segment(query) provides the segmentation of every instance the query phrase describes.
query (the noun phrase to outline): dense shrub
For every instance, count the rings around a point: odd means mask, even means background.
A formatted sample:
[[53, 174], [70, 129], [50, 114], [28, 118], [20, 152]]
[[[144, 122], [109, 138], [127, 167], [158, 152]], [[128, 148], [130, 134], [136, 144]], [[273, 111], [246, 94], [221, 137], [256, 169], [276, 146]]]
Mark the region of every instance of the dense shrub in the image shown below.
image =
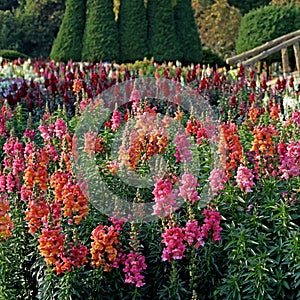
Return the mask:
[[238, 37], [236, 44], [236, 50], [238, 54], [248, 50], [288, 33], [300, 29], [300, 11], [298, 6], [275, 6], [268, 6], [252, 11], [245, 15], [242, 19]]
[[1, 57], [7, 60], [15, 60], [19, 58], [28, 58], [28, 56], [27, 55], [22, 53], [15, 50], [9, 50], [3, 49], [1, 50], [0, 51], [0, 57]]
[[116, 20], [114, 20], [113, 5], [112, 0], [88, 0], [87, 3], [86, 24], [84, 30], [82, 54], [82, 61], [119, 61], [119, 39]]
[[120, 48], [120, 58], [122, 62], [141, 60], [146, 57], [148, 52], [147, 37], [147, 28], [146, 9], [144, 5], [144, 0], [121, 0], [119, 10], [118, 24], [119, 28]]
[[201, 42], [198, 34], [196, 25], [194, 17], [194, 13], [190, 1], [182, 0], [177, 0], [177, 3], [175, 7], [175, 20], [177, 37], [180, 47], [182, 54], [182, 59], [181, 59], [183, 63], [200, 62], [202, 58], [202, 53]]
[[66, 0], [66, 8], [63, 20], [57, 36], [53, 44], [52, 49], [50, 54], [50, 58], [56, 60], [69, 61], [67, 60], [81, 61], [82, 42], [82, 38], [85, 24], [85, 0]]

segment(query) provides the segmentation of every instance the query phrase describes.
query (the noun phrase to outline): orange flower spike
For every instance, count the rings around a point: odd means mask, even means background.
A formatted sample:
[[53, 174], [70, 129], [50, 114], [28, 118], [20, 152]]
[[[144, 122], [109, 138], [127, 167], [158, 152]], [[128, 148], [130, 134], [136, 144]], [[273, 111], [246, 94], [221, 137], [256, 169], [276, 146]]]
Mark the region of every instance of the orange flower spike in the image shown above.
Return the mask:
[[8, 213], [10, 210], [9, 203], [10, 202], [6, 200], [7, 195], [0, 195], [0, 240], [9, 238], [12, 234], [13, 224], [10, 214]]

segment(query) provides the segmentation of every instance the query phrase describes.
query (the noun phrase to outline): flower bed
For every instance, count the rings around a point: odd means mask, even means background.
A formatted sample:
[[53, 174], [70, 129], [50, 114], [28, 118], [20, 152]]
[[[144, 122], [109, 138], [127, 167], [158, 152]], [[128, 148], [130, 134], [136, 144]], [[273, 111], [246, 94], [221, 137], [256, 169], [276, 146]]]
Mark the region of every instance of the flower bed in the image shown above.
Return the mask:
[[70, 63], [66, 65], [41, 60], [19, 61], [9, 63], [1, 62], [0, 98], [1, 106], [0, 125], [1, 161], [0, 184], [0, 299], [284, 299], [298, 299], [300, 282], [299, 241], [300, 110], [297, 91], [292, 81], [279, 80], [273, 88], [268, 87], [264, 79], [257, 81], [253, 72], [246, 76], [242, 66], [235, 76], [223, 70], [215, 71], [200, 65], [183, 68], [172, 64], [158, 65], [151, 61], [138, 62], [132, 65], [111, 65]]

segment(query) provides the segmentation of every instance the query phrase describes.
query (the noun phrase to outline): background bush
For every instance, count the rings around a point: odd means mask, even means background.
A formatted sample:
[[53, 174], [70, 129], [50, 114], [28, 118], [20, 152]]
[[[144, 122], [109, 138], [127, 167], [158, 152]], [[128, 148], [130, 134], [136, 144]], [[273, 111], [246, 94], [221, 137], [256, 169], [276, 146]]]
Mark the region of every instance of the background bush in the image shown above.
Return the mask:
[[300, 11], [298, 6], [281, 6], [273, 5], [264, 7], [251, 11], [242, 18], [236, 46], [237, 53], [241, 53], [263, 44], [269, 41], [293, 31], [300, 29]]

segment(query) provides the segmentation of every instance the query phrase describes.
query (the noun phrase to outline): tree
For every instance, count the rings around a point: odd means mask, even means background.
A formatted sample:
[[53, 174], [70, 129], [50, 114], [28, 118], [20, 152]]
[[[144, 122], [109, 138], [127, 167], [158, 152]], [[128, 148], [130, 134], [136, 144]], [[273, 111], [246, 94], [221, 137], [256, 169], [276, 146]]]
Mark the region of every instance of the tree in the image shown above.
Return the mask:
[[21, 24], [23, 33], [23, 51], [27, 54], [36, 57], [40, 56], [49, 57], [53, 42], [59, 30], [62, 20], [65, 8], [65, 0], [44, 0], [40, 1], [32, 0], [26, 0], [24, 7], [20, 6], [16, 14]]
[[13, 13], [11, 11], [7, 10], [8, 11], [0, 11], [0, 49], [4, 49], [19, 50], [21, 47], [20, 43], [22, 42], [20, 39], [19, 31], [16, 29], [20, 28], [18, 21], [15, 17]]
[[242, 15], [243, 15], [254, 9], [262, 7], [267, 5], [272, 1], [270, 0], [249, 0], [245, 1], [237, 0], [228, 0], [228, 2], [230, 5], [235, 7], [239, 9]]
[[85, 0], [66, 0], [66, 8], [63, 20], [56, 38], [53, 44], [52, 49], [50, 54], [50, 58], [54, 60], [61, 60], [67, 62], [68, 60], [81, 61], [82, 39], [84, 30], [85, 22], [85, 11], [86, 5]]
[[161, 62], [166, 61], [173, 61], [182, 59], [182, 55], [177, 38], [175, 26], [174, 12], [170, 0], [148, 0], [147, 5], [148, 29], [149, 53], [150, 56], [154, 57], [155, 61]]
[[242, 18], [236, 46], [237, 53], [241, 53], [261, 45], [269, 41], [293, 31], [300, 29], [299, 16], [300, 9], [292, 6], [283, 6], [271, 5], [250, 12]]
[[193, 9], [192, 9], [190, 0], [177, 0], [177, 3], [175, 7], [175, 18], [176, 30], [178, 39], [182, 54], [183, 54], [182, 58], [182, 62], [185, 63], [197, 62], [201, 62], [202, 56], [202, 51], [201, 42], [197, 31], [197, 27], [195, 22]]
[[238, 9], [230, 6], [226, 0], [216, 0], [216, 3], [210, 6], [205, 10], [201, 19], [200, 26], [200, 33], [201, 37], [202, 45], [210, 48], [213, 52], [218, 54], [224, 57], [227, 55], [232, 55], [235, 49], [236, 33], [238, 32], [241, 20], [241, 15]]
[[82, 60], [87, 61], [119, 61], [119, 40], [118, 33], [117, 24], [114, 19], [113, 4], [112, 0], [87, 0], [87, 9], [86, 24], [83, 39]]
[[137, 60], [141, 60], [146, 57], [148, 52], [147, 41], [147, 28], [146, 9], [144, 5], [144, 0], [123, 0], [120, 2], [118, 22], [119, 27], [120, 47], [120, 57], [122, 62], [128, 62]]

